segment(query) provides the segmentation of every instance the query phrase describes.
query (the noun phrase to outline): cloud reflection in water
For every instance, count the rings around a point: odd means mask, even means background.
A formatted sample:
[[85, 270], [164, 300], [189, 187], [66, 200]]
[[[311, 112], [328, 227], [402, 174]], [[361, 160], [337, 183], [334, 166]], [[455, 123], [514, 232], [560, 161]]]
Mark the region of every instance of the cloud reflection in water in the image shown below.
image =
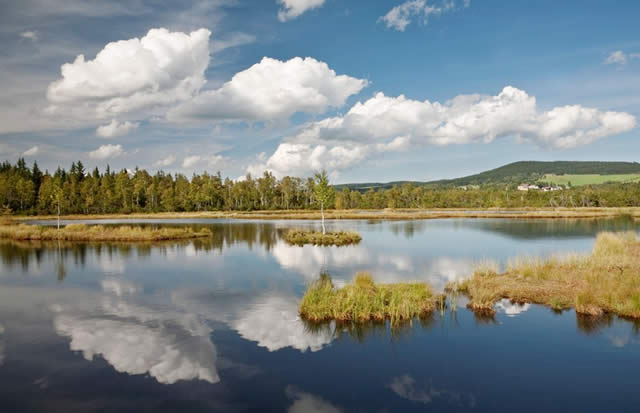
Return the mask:
[[322, 268], [340, 268], [342, 272], [347, 271], [346, 279], [333, 278], [337, 285], [349, 281], [354, 274], [359, 271], [370, 271], [377, 282], [423, 281], [427, 282], [439, 291], [443, 290], [448, 282], [458, 280], [469, 276], [473, 270], [473, 261], [469, 259], [461, 259], [449, 257], [442, 257], [431, 259], [425, 257], [397, 254], [383, 253], [372, 250], [363, 245], [340, 247], [324, 247], [307, 245], [303, 247], [290, 246], [283, 242], [279, 242], [273, 248], [271, 252], [282, 267], [294, 270], [307, 280], [315, 279]]
[[130, 374], [148, 374], [161, 383], [171, 384], [181, 380], [199, 379], [212, 383], [220, 381], [216, 368], [216, 349], [210, 339], [211, 329], [194, 315], [132, 302], [137, 297], [123, 298], [121, 292], [136, 292], [125, 282], [119, 285], [120, 280], [112, 279], [102, 285], [106, 293], [93, 306], [89, 303], [51, 306], [59, 311], [54, 318], [54, 326], [58, 334], [71, 338], [70, 348], [75, 351], [81, 351], [86, 360], [92, 360], [97, 355], [101, 356], [118, 371]]
[[266, 291], [257, 295], [246, 293], [232, 294], [228, 293], [222, 294], [185, 290], [172, 293], [172, 301], [179, 308], [207, 319], [223, 322], [236, 331], [245, 339], [256, 342], [260, 346], [266, 348], [270, 351], [276, 351], [288, 347], [301, 351], [318, 351], [333, 340], [334, 336], [330, 331], [324, 330], [317, 332], [308, 331], [303, 322], [298, 316], [298, 298], [291, 293], [279, 291]]
[[293, 386], [287, 386], [285, 392], [288, 398], [294, 401], [287, 411], [289, 413], [339, 413], [344, 410], [317, 396], [302, 391]]
[[495, 308], [500, 311], [505, 312], [503, 313], [509, 317], [514, 317], [529, 310], [531, 306], [529, 303], [518, 303], [512, 302], [508, 299], [502, 299], [496, 303]]
[[408, 375], [404, 375], [393, 378], [391, 382], [388, 386], [397, 396], [410, 401], [425, 404], [429, 404], [437, 399], [441, 399], [451, 404], [473, 408], [476, 406], [476, 400], [474, 395], [466, 395], [456, 392], [448, 390], [436, 388], [431, 381], [426, 386], [419, 386], [414, 378]]

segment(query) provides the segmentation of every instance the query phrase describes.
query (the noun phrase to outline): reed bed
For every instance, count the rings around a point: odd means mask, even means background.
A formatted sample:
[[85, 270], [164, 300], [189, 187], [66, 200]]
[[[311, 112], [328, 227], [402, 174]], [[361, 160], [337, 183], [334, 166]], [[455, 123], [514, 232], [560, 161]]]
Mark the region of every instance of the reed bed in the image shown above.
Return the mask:
[[545, 259], [535, 258], [520, 258], [510, 261], [504, 273], [499, 274], [496, 265], [486, 264], [476, 268], [472, 277], [448, 288], [470, 296], [469, 308], [479, 312], [493, 313], [496, 302], [504, 297], [515, 302], [527, 302], [547, 305], [556, 310], [574, 308], [578, 314], [597, 316], [607, 313], [613, 313], [623, 317], [640, 318], [640, 244], [634, 232], [620, 233], [605, 232], [598, 234], [592, 253], [588, 255], [569, 255]]
[[341, 288], [335, 288], [329, 276], [325, 274], [309, 286], [300, 303], [299, 309], [300, 317], [308, 321], [323, 321], [334, 320], [343, 322], [348, 321], [358, 322], [391, 320], [392, 325], [397, 322], [410, 320], [416, 317], [427, 317], [435, 308], [437, 298], [428, 284], [420, 283], [375, 284], [370, 273], [360, 272], [354, 278], [353, 282]]
[[358, 233], [349, 231], [329, 232], [324, 234], [319, 231], [306, 231], [293, 229], [288, 231], [287, 231], [284, 238], [288, 243], [301, 246], [306, 244], [317, 245], [331, 245], [340, 246], [360, 243], [362, 237]]
[[83, 224], [72, 224], [56, 229], [55, 227], [20, 224], [18, 225], [8, 225], [0, 226], [0, 239], [8, 239], [20, 241], [32, 240], [39, 241], [78, 241], [89, 242], [93, 241], [134, 242], [188, 239], [211, 236], [211, 231], [207, 229], [197, 231], [189, 227], [174, 227], [154, 228], [128, 225], [120, 226], [89, 225]]
[[[409, 208], [399, 209], [382, 209], [372, 210], [368, 209], [324, 210], [325, 218], [333, 220], [345, 219], [392, 220], [435, 219], [450, 218], [496, 218], [563, 219], [616, 218], [626, 214], [640, 219], [640, 207], [621, 207], [607, 208], [603, 207], [583, 208], [543, 208], [525, 207], [511, 209], [505, 208], [451, 208], [413, 209]], [[115, 214], [65, 215], [60, 218], [67, 220], [103, 219], [186, 218], [217, 218], [240, 219], [276, 219], [319, 220], [322, 216], [321, 210], [313, 210], [301, 209], [299, 210], [268, 210], [246, 211], [209, 211]], [[54, 215], [38, 215], [27, 217], [14, 216], [13, 219], [57, 219]]]

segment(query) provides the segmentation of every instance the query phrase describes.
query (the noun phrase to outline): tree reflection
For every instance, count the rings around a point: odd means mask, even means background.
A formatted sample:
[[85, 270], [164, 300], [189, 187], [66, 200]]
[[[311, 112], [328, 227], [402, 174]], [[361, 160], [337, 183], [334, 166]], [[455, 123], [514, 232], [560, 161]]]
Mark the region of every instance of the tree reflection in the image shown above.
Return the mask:
[[613, 325], [615, 317], [614, 315], [607, 313], [600, 316], [593, 316], [576, 313], [576, 325], [579, 331], [580, 331], [586, 335], [590, 335], [594, 334], [599, 333], [602, 329], [611, 327]]
[[0, 241], [0, 260], [5, 268], [21, 268], [22, 272], [29, 273], [31, 265], [35, 264], [39, 266], [46, 257], [50, 260], [55, 262], [56, 273], [59, 279], [64, 279], [66, 272], [66, 266], [72, 263], [74, 267], [85, 268], [88, 256], [93, 255], [99, 258], [104, 256], [111, 258], [115, 255], [125, 258], [135, 255], [139, 258], [150, 257], [155, 250], [166, 256], [171, 249], [191, 247], [197, 252], [205, 252], [220, 251], [235, 245], [244, 244], [250, 249], [260, 246], [269, 251], [284, 237], [284, 229], [279, 229], [272, 223], [230, 223], [232, 224], [191, 225], [196, 230], [206, 227], [212, 230], [212, 237], [187, 240], [152, 242], [121, 242], [117, 243], [109, 242], [92, 242], [88, 243], [57, 241], [24, 241], [4, 240]]

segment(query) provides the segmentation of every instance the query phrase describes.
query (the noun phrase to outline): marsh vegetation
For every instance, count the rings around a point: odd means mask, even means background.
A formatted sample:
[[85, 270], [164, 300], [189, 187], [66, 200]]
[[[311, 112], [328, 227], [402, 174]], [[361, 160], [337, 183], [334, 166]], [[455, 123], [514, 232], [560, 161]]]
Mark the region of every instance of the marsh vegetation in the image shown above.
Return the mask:
[[291, 229], [285, 233], [285, 239], [288, 243], [301, 246], [309, 244], [314, 245], [332, 245], [339, 246], [355, 244], [359, 243], [362, 240], [360, 234], [350, 231], [326, 232], [326, 233], [319, 231], [307, 231], [296, 229]]
[[576, 254], [544, 259], [536, 258], [518, 258], [509, 262], [505, 272], [500, 274], [497, 265], [489, 263], [478, 266], [470, 278], [457, 284], [450, 285], [448, 290], [454, 290], [468, 295], [470, 299], [469, 307], [475, 311], [493, 313], [496, 302], [501, 299], [506, 298], [516, 302], [527, 302], [547, 305], [556, 310], [574, 308], [578, 314], [597, 316], [607, 313], [614, 313], [623, 317], [640, 318], [640, 244], [634, 232], [618, 233], [603, 232], [598, 235], [591, 255]]
[[90, 225], [82, 224], [71, 224], [58, 229], [54, 227], [22, 224], [14, 225], [0, 225], [0, 239], [47, 241], [82, 241], [87, 242], [96, 241], [133, 242], [189, 239], [212, 236], [211, 230], [205, 228], [197, 231], [189, 227], [167, 227], [157, 228], [125, 225], [121, 226]]
[[375, 283], [370, 273], [360, 272], [354, 277], [353, 282], [340, 288], [335, 287], [329, 275], [324, 274], [316, 281], [309, 286], [300, 303], [299, 312], [302, 318], [309, 321], [324, 321], [328, 320], [345, 321], [351, 321], [390, 320], [392, 324], [399, 321], [404, 321], [419, 317], [427, 317], [436, 307], [437, 297], [428, 284], [419, 282], [411, 283], [379, 284]]

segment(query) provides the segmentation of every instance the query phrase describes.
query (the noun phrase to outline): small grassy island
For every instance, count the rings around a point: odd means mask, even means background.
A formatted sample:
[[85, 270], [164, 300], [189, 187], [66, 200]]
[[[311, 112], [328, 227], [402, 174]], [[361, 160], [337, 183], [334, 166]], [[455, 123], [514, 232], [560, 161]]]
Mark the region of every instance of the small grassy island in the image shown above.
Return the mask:
[[361, 237], [359, 233], [348, 231], [329, 232], [325, 233], [321, 231], [307, 231], [292, 229], [285, 234], [285, 239], [288, 243], [301, 246], [306, 244], [317, 245], [331, 245], [340, 246], [360, 243]]
[[434, 294], [430, 286], [422, 283], [375, 284], [370, 273], [360, 272], [355, 277], [352, 284], [348, 284], [341, 288], [335, 288], [329, 275], [323, 275], [308, 288], [301, 301], [299, 309], [300, 316], [307, 321], [326, 321], [330, 320], [362, 322], [372, 320], [380, 321], [389, 319], [392, 323], [430, 314], [435, 309], [438, 296]]
[[503, 274], [498, 274], [497, 266], [489, 265], [476, 269], [472, 277], [449, 288], [467, 295], [470, 299], [469, 308], [478, 312], [493, 313], [496, 302], [504, 297], [515, 302], [526, 302], [547, 305], [556, 310], [574, 308], [578, 314], [597, 316], [607, 313], [613, 313], [623, 317], [640, 318], [640, 244], [635, 233], [605, 233], [598, 234], [592, 255], [576, 255], [559, 258], [555, 257], [544, 260], [530, 258], [516, 260], [510, 263]]
[[174, 227], [156, 228], [137, 226], [114, 226], [73, 224], [67, 225], [58, 229], [52, 226], [47, 226], [20, 224], [0, 225], [0, 239], [51, 241], [80, 241], [87, 242], [96, 241], [127, 242], [142, 242], [189, 239], [211, 236], [211, 231], [207, 229], [197, 231], [189, 227]]

